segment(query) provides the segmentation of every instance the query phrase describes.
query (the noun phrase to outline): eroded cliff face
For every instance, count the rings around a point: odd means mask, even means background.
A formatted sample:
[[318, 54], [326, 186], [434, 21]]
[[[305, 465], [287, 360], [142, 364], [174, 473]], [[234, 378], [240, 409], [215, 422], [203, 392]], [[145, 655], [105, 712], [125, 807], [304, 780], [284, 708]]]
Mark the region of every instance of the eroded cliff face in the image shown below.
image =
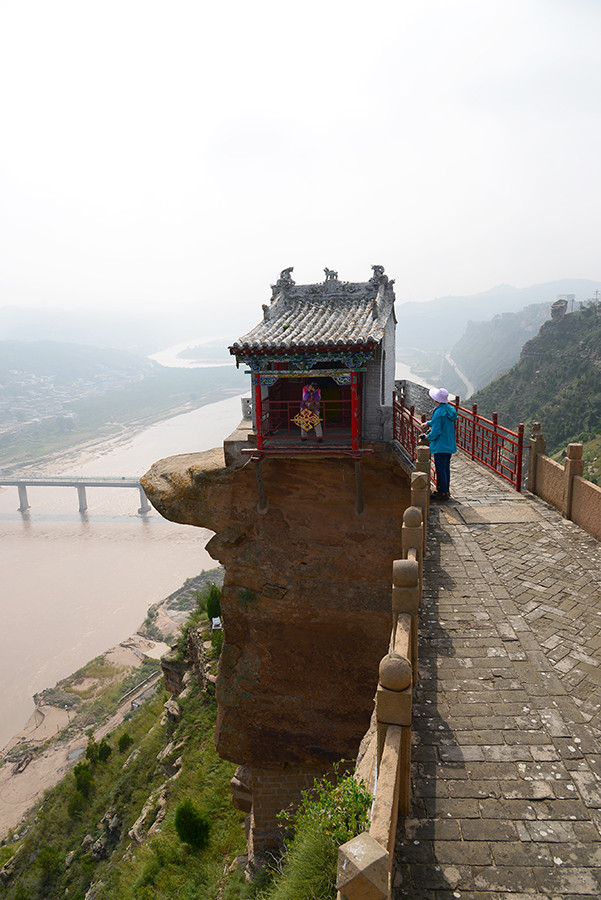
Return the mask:
[[173, 457], [157, 462], [141, 481], [153, 506], [168, 519], [216, 531], [207, 549], [226, 569], [222, 600], [225, 641], [220, 662], [217, 689], [219, 712], [216, 738], [219, 755], [250, 766], [325, 765], [341, 758], [354, 758], [372, 713], [379, 661], [387, 650], [391, 621], [391, 562], [400, 556], [401, 515], [410, 502], [409, 481], [386, 444], [374, 445], [375, 454], [363, 458], [360, 466], [364, 507], [362, 514], [355, 513], [356, 477], [354, 461], [343, 458], [265, 458], [260, 464], [267, 509], [259, 511], [256, 463], [226, 468], [221, 451]]

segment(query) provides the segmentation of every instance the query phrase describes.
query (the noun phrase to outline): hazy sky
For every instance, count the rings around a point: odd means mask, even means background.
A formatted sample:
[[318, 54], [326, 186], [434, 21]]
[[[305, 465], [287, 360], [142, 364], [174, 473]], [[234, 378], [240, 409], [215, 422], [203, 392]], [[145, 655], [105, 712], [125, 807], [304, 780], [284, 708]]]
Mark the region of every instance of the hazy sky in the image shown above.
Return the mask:
[[0, 0], [0, 305], [127, 308], [155, 315], [202, 306], [213, 326], [225, 319], [234, 331], [254, 325], [280, 268], [293, 265], [297, 282], [322, 281], [324, 265], [338, 270], [341, 280], [366, 280], [377, 262], [396, 280], [398, 302], [482, 291], [502, 282], [522, 286], [563, 277], [599, 278], [601, 55], [601, 4], [596, 0], [283, 0], [195, 0]]

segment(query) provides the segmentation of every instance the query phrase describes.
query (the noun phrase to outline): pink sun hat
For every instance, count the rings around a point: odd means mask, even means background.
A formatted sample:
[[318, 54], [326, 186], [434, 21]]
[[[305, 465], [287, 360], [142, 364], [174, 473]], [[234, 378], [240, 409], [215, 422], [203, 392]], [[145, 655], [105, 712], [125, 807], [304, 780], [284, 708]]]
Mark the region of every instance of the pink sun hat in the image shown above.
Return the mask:
[[448, 403], [449, 393], [446, 389], [442, 388], [436, 389], [433, 388], [429, 390], [429, 395], [436, 403], [443, 404]]

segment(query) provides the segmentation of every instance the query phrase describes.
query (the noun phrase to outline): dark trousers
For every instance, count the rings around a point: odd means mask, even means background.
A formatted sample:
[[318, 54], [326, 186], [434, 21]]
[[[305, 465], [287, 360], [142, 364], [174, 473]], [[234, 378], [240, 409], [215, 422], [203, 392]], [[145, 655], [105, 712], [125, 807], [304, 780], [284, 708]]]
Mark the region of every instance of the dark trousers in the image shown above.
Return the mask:
[[450, 479], [450, 467], [451, 453], [433, 453], [437, 479], [437, 489], [439, 493], [445, 494], [449, 493]]

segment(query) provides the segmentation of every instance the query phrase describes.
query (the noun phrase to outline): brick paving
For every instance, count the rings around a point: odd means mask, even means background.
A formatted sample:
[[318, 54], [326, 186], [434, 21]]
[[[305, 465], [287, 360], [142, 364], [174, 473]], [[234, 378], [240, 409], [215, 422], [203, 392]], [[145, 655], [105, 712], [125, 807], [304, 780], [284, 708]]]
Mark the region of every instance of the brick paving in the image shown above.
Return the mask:
[[497, 900], [501, 898], [563, 900], [601, 896], [601, 545], [538, 498], [518, 494], [500, 479], [459, 454], [453, 458], [451, 502], [432, 506], [420, 627], [420, 669], [414, 704], [412, 814], [399, 824], [394, 897], [418, 900]]

